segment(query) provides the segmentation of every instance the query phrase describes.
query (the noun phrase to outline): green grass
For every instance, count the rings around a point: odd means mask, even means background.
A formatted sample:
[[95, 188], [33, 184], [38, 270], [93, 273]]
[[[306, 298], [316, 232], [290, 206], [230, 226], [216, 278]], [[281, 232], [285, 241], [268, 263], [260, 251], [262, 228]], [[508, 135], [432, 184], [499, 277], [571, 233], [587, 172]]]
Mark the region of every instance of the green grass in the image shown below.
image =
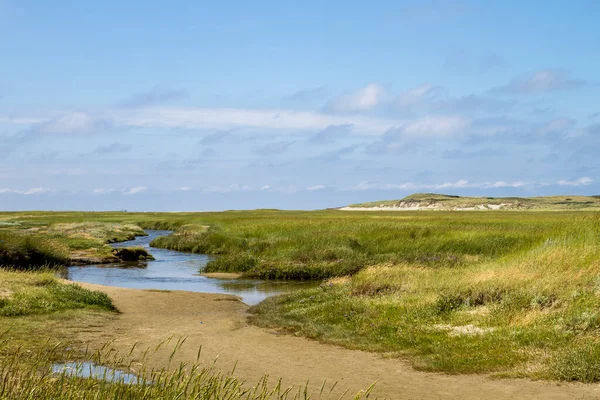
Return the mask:
[[60, 311], [85, 308], [90, 309], [114, 311], [115, 309], [110, 298], [105, 293], [86, 289], [74, 284], [61, 283], [52, 272], [29, 272], [0, 270], [0, 317], [11, 317], [51, 313]]

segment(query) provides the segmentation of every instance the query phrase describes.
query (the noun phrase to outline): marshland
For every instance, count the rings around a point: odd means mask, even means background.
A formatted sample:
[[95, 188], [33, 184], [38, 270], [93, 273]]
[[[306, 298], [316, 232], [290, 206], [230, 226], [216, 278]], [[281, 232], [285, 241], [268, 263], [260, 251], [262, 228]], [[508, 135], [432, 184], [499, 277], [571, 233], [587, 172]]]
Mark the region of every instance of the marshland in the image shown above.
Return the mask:
[[[406, 211], [373, 212], [256, 210], [211, 213], [29, 212], [0, 213], [0, 325], [3, 329], [0, 368], [4, 383], [0, 391], [7, 398], [118, 396], [122, 398], [153, 398], [157, 396], [193, 398], [320, 398], [364, 396], [394, 398], [397, 392], [419, 395], [398, 377], [412, 381], [437, 379], [441, 384], [472, 385], [462, 395], [474, 398], [482, 390], [497, 394], [509, 387], [558, 397], [595, 392], [600, 376], [600, 215], [595, 208], [570, 210]], [[251, 308], [224, 290], [206, 294], [148, 287], [140, 290], [69, 281], [69, 268], [110, 268], [116, 262], [126, 263], [121, 270], [149, 268], [153, 249], [202, 254], [207, 258], [188, 275], [222, 273], [229, 279], [214, 280], [235, 285], [236, 281], [301, 283], [285, 293], [275, 291]], [[153, 384], [126, 384], [48, 372], [54, 363], [91, 361], [138, 375]], [[130, 240], [157, 229], [170, 231], [151, 240], [150, 247], [132, 248], [136, 261], [118, 259]], [[329, 363], [320, 362], [318, 353], [325, 359], [347, 359], [362, 377], [351, 379]], [[305, 356], [313, 359], [295, 366], [286, 360]], [[430, 386], [428, 398], [442, 397]], [[554, 387], [550, 382], [579, 382]]]

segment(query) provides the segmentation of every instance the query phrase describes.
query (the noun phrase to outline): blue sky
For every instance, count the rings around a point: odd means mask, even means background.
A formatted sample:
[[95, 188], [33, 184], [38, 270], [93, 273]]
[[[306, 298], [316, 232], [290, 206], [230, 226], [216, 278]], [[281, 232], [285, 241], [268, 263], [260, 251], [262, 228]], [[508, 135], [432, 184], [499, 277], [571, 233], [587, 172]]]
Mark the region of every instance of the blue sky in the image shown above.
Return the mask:
[[484, 196], [572, 194], [600, 194], [599, 168], [600, 142], [600, 1], [472, 1], [450, 0], [398, 1], [264, 1], [252, 2], [150, 1], [56, 2], [0, 0], [0, 210], [41, 209], [215, 210], [255, 208], [313, 209], [339, 206], [355, 202], [399, 198], [418, 191]]

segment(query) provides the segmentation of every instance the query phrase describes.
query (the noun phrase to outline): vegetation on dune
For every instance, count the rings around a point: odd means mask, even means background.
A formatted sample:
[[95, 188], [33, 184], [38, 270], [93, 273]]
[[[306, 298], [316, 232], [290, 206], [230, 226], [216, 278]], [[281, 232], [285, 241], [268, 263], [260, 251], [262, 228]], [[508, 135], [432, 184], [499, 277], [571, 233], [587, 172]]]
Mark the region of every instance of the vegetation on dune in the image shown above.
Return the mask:
[[347, 207], [359, 209], [366, 208], [384, 208], [399, 209], [419, 206], [423, 208], [443, 210], [464, 210], [468, 209], [485, 210], [495, 209], [514, 210], [572, 210], [583, 209], [600, 210], [600, 196], [554, 196], [532, 197], [469, 197], [429, 193], [417, 193], [398, 200], [387, 200], [353, 204]]

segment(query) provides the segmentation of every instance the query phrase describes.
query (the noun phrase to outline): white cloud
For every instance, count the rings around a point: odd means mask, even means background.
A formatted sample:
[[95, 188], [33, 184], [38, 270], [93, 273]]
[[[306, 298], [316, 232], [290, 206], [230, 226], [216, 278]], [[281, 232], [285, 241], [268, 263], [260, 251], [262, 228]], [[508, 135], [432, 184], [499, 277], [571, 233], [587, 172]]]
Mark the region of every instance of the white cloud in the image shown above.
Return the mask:
[[48, 133], [70, 133], [87, 132], [93, 129], [97, 122], [92, 116], [81, 112], [72, 112], [47, 121], [40, 124], [37, 129], [39, 132]]
[[316, 191], [325, 189], [327, 187], [324, 185], [313, 185], [306, 188], [307, 191]]
[[471, 94], [458, 97], [449, 96], [445, 89], [439, 86], [428, 84], [424, 84], [399, 94], [393, 101], [393, 105], [400, 111], [437, 114], [442, 113], [497, 113], [507, 111], [515, 105], [515, 101], [502, 99], [476, 94]]
[[558, 181], [558, 185], [565, 186], [586, 186], [590, 185], [593, 181], [594, 180], [588, 177], [584, 177], [574, 180], [562, 180]]
[[4, 193], [8, 193], [26, 195], [35, 195], [49, 192], [52, 190], [48, 188], [38, 187], [34, 187], [36, 188], [32, 188], [24, 190], [5, 188], [0, 188], [0, 194]]
[[123, 192], [122, 193], [126, 195], [132, 195], [140, 193], [146, 191], [148, 188], [144, 186], [140, 186], [138, 187], [134, 187], [129, 189], [123, 190]]
[[39, 194], [48, 192], [51, 190], [47, 188], [37, 187], [36, 188], [32, 188], [22, 192], [22, 194], [27, 195]]
[[350, 113], [370, 110], [374, 108], [387, 98], [387, 94], [384, 88], [377, 84], [373, 83], [353, 93], [340, 96], [334, 99], [328, 104], [327, 109], [335, 112]]
[[209, 192], [223, 193], [227, 193], [243, 191], [250, 191], [257, 190], [248, 185], [232, 184], [231, 185], [225, 186], [213, 186], [205, 190]]
[[298, 190], [295, 185], [288, 185], [274, 186], [270, 185], [256, 186], [236, 184], [230, 184], [232, 185], [217, 186], [213, 186], [203, 189], [205, 192], [222, 193], [245, 192], [256, 192], [261, 191], [272, 192], [285, 193], [289, 194], [292, 193], [296, 193]]
[[382, 134], [392, 127], [401, 124], [406, 121], [397, 119], [391, 119], [354, 115], [333, 115], [312, 111], [302, 111], [282, 109], [237, 109], [223, 108], [219, 109], [201, 108], [163, 108], [151, 108], [124, 110], [113, 110], [106, 113], [117, 125], [140, 128], [144, 127], [153, 128], [215, 129], [228, 129], [243, 128], [258, 129], [262, 131], [270, 130], [283, 131], [299, 131], [312, 132], [324, 129], [332, 125], [343, 125], [350, 124], [354, 126], [356, 131], [362, 134]]
[[489, 188], [507, 188], [505, 187], [513, 188], [517, 188], [526, 186], [530, 185], [529, 183], [521, 181], [512, 182], [498, 181], [493, 183], [492, 183], [487, 186], [484, 187]]
[[433, 188], [437, 189], [452, 188], [464, 188], [469, 186], [469, 182], [466, 180], [460, 180], [456, 182], [452, 182], [444, 183], [440, 185], [433, 185]]
[[42, 118], [28, 117], [24, 117], [4, 116], [0, 116], [0, 123], [5, 123], [19, 125], [30, 125], [42, 123], [46, 120]]
[[185, 186], [181, 187], [177, 190], [182, 191], [190, 191], [191, 189], [192, 188], [188, 186]]
[[361, 115], [334, 115], [315, 111], [280, 109], [185, 108], [169, 107], [148, 107], [144, 108], [135, 108], [109, 109], [92, 114], [82, 113], [69, 113], [55, 118], [47, 119], [33, 127], [37, 132], [70, 134], [94, 132], [109, 129], [143, 128], [170, 129], [221, 130], [245, 129], [264, 134], [279, 133], [304, 133], [314, 136], [314, 132], [323, 131], [333, 126], [349, 127], [347, 135], [383, 135], [391, 129], [404, 127], [406, 134], [430, 136], [451, 134], [459, 131], [471, 122], [467, 119], [457, 116], [426, 116], [412, 120]]

